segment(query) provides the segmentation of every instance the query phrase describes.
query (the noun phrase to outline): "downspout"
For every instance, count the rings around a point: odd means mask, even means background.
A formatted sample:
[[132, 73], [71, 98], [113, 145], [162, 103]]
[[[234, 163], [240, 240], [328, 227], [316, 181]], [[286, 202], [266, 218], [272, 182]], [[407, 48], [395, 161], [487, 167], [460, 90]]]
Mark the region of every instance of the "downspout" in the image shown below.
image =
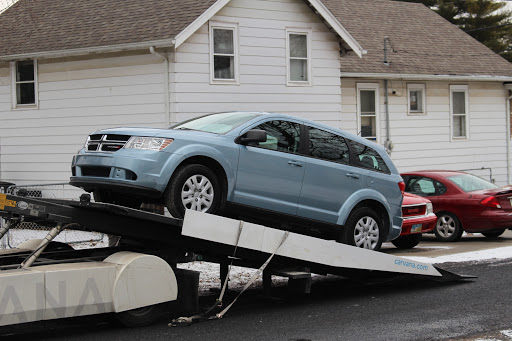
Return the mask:
[[391, 141], [390, 124], [389, 106], [388, 85], [388, 80], [386, 79], [384, 80], [385, 94], [385, 103], [386, 123], [386, 137], [385, 148], [390, 156], [393, 148], [393, 145]]
[[511, 166], [510, 164], [511, 160], [510, 161], [511, 155], [510, 156], [511, 148], [511, 138], [510, 134], [511, 132], [510, 109], [510, 105], [512, 98], [511, 92], [512, 88], [512, 84], [505, 84], [505, 89], [507, 93], [506, 112], [507, 131], [506, 134], [506, 149], [507, 155], [506, 159], [507, 163], [507, 185], [511, 184], [510, 174]]
[[151, 46], [149, 49], [150, 53], [154, 55], [163, 59], [165, 65], [164, 88], [165, 94], [164, 92], [165, 110], [165, 118], [164, 120], [165, 128], [168, 128], [170, 125], [170, 93], [169, 84], [170, 80], [169, 71], [169, 61], [168, 57], [158, 52], [156, 52], [154, 46]]
[[[386, 140], [384, 146], [386, 150], [390, 156], [393, 148], [393, 145], [391, 141], [390, 124], [389, 105], [388, 84], [388, 80], [386, 79], [384, 80], [385, 96], [385, 103], [386, 125]], [[384, 65], [389, 67], [389, 63], [387, 53], [388, 51], [387, 46], [387, 42], [391, 43], [388, 37], [384, 37]]]

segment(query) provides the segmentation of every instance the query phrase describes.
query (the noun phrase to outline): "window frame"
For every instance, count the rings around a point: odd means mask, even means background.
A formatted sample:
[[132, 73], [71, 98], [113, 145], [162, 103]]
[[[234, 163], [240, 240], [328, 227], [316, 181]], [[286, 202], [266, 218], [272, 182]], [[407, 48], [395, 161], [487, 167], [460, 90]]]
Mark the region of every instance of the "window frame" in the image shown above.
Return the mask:
[[[18, 82], [17, 77], [18, 63], [21, 61], [25, 61], [27, 60], [13, 61], [10, 63], [11, 75], [11, 109], [16, 110], [39, 109], [38, 88], [38, 61], [35, 59], [33, 59], [34, 77], [33, 81]], [[18, 92], [17, 85], [21, 83], [31, 83], [34, 82], [34, 103], [26, 104], [18, 104], [17, 97]]]
[[[357, 100], [356, 98], [357, 104], [357, 127], [358, 135], [370, 141], [377, 143], [380, 141], [380, 87], [378, 83], [356, 83]], [[375, 140], [362, 136], [362, 128], [361, 123], [362, 125], [361, 102], [361, 98], [360, 94], [361, 90], [373, 90], [375, 93], [375, 125], [376, 133]]]
[[[286, 28], [286, 68], [287, 86], [312, 86], [312, 54], [311, 56], [312, 49], [311, 47], [312, 43], [311, 35], [312, 37], [312, 29], [296, 28]], [[307, 56], [305, 59], [307, 64], [306, 68], [307, 72], [307, 81], [291, 81], [291, 61], [292, 57], [290, 55], [290, 34], [300, 35], [305, 35], [306, 37], [307, 48], [306, 49]], [[303, 58], [293, 57], [293, 59], [299, 59], [304, 60]]]
[[[452, 141], [464, 141], [470, 139], [469, 126], [470, 117], [469, 102], [469, 89], [468, 85], [450, 85], [450, 95], [449, 99], [450, 107], [450, 135]], [[456, 92], [461, 92], [465, 94], [465, 111], [464, 115], [458, 115], [460, 114], [455, 115], [453, 111], [454, 107], [453, 94]], [[465, 116], [465, 132], [466, 132], [465, 136], [454, 136], [454, 116]]]
[[[408, 115], [416, 116], [421, 115], [425, 115], [427, 114], [426, 107], [426, 86], [425, 84], [413, 83], [408, 83], [407, 86], [407, 97]], [[410, 92], [413, 91], [419, 91], [417, 90], [421, 91], [422, 96], [421, 97], [421, 108], [418, 110], [411, 110], [411, 99]]]
[[[238, 31], [239, 33], [238, 23], [233, 23], [219, 22], [209, 21], [209, 41], [210, 49], [209, 47], [210, 59], [210, 84], [238, 85], [239, 85], [239, 40]], [[214, 30], [216, 29], [225, 30], [229, 30], [233, 31], [233, 44], [234, 52], [233, 50], [234, 64], [234, 79], [215, 78], [214, 59], [216, 55], [229, 55], [227, 54], [214, 54]]]

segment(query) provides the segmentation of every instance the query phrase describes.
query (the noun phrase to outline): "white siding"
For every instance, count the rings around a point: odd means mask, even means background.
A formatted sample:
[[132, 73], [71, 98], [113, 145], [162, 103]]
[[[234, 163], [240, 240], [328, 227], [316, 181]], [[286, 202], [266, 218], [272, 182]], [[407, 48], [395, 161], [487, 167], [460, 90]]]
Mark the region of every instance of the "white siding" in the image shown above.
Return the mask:
[[128, 56], [108, 56], [95, 59], [78, 60], [39, 61], [39, 109], [22, 109], [11, 110], [11, 83], [9, 67], [0, 67], [0, 180], [13, 182], [17, 184], [64, 182], [69, 181], [71, 158], [83, 145], [88, 134], [97, 129], [116, 126], [163, 126], [165, 109], [164, 100], [164, 67], [158, 58], [146, 51], [140, 55], [132, 54]]
[[[508, 132], [506, 116], [506, 99], [503, 84], [498, 82], [472, 82], [466, 83], [469, 87], [469, 140], [450, 140], [450, 107], [449, 86], [462, 83], [451, 82], [415, 81], [409, 83], [426, 84], [426, 115], [407, 115], [407, 81], [388, 81], [391, 141], [395, 144], [391, 156], [400, 172], [416, 170], [431, 169], [465, 170], [472, 169], [470, 172], [489, 180], [489, 170], [478, 170], [482, 168], [492, 168], [492, 176], [499, 185], [507, 185], [507, 140]], [[342, 106], [343, 114], [342, 125], [349, 131], [357, 133], [356, 118], [356, 83], [363, 80], [342, 79]], [[380, 101], [381, 145], [386, 141], [386, 126], [383, 81], [374, 81], [380, 84]], [[372, 80], [364, 80], [365, 84]]]
[[[240, 68], [239, 85], [212, 85], [210, 80], [208, 24], [204, 25], [183, 44], [171, 58], [169, 79], [170, 99], [170, 120], [175, 122], [205, 113], [231, 110], [272, 111], [294, 114], [339, 126], [341, 106], [338, 39], [302, 0], [233, 0], [211, 20], [238, 24]], [[108, 55], [79, 58], [39, 61], [39, 109], [11, 110], [11, 83], [9, 67], [5, 64], [0, 64], [0, 180], [13, 182], [17, 184], [62, 182], [69, 180], [71, 158], [83, 145], [88, 134], [97, 129], [116, 126], [165, 126], [165, 66], [160, 58], [152, 55], [147, 50], [116, 55]], [[286, 28], [312, 29], [312, 86], [286, 86]]]
[[[176, 60], [171, 78], [175, 91], [174, 104], [176, 112], [172, 117], [172, 121], [180, 121], [204, 113], [235, 110], [248, 111], [265, 111], [286, 113], [329, 123], [339, 127], [341, 105], [340, 100], [339, 57], [338, 39], [322, 22], [302, 0], [233, 0], [214, 17], [212, 21], [238, 24], [239, 44], [240, 76], [238, 85], [210, 84], [210, 70], [208, 24], [204, 25], [182, 45], [177, 49]], [[312, 86], [286, 86], [286, 28], [312, 29]]]

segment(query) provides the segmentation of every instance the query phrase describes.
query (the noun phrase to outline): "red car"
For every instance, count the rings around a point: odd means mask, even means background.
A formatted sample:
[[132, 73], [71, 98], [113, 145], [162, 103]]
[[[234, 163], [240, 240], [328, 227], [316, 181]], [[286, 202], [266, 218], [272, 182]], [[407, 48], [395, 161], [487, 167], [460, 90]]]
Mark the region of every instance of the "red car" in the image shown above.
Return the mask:
[[433, 212], [432, 203], [427, 199], [408, 193], [404, 193], [404, 197], [402, 205], [402, 214], [403, 218], [402, 231], [399, 237], [391, 242], [398, 248], [406, 249], [415, 247], [420, 241], [423, 233], [433, 232], [438, 217]]
[[428, 198], [432, 203], [436, 214], [438, 218], [434, 231], [437, 238], [442, 241], [458, 241], [464, 231], [479, 233], [491, 238], [500, 236], [507, 229], [512, 228], [512, 187], [501, 188], [479, 177], [459, 171], [416, 171], [401, 174], [406, 185], [405, 191]]

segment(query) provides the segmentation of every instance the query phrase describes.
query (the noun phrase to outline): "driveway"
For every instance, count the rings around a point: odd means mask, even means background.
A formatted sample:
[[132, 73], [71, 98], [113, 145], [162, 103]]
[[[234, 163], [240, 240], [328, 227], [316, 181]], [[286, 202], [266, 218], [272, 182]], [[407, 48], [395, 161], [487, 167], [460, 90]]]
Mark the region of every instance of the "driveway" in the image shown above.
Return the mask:
[[421, 242], [414, 248], [405, 250], [397, 249], [393, 244], [389, 243], [383, 244], [382, 251], [396, 255], [408, 257], [425, 257], [434, 258], [444, 256], [454, 255], [469, 252], [480, 251], [512, 246], [512, 231], [506, 230], [504, 234], [495, 239], [488, 238], [479, 233], [471, 234], [464, 234], [459, 242], [439, 242], [432, 233], [424, 235]]

